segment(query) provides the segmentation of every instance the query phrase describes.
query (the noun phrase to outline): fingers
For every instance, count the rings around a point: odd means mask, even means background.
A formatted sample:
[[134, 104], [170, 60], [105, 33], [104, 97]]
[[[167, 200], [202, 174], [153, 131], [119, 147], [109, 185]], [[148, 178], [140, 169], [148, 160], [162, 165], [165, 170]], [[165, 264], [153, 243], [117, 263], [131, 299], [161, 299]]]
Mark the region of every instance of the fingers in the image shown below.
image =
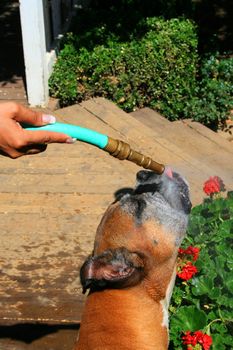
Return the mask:
[[73, 139], [66, 134], [42, 130], [34, 131], [25, 130], [20, 124], [21, 123], [37, 126], [40, 126], [55, 122], [55, 117], [48, 115], [44, 115], [40, 112], [34, 111], [13, 102], [0, 104], [0, 154], [13, 158], [17, 158], [23, 155], [30, 154], [35, 154], [44, 151], [49, 143], [74, 143], [75, 139]]
[[40, 144], [59, 143], [73, 143], [75, 140], [71, 138], [67, 135], [66, 134], [48, 131], [32, 131], [24, 130], [25, 135], [25, 139], [28, 144]]
[[56, 122], [56, 118], [55, 117], [51, 115], [43, 114], [40, 112], [32, 110], [21, 105], [13, 102], [11, 102], [6, 104], [5, 108], [12, 119], [21, 123], [37, 126], [40, 126], [48, 124], [52, 124]]
[[0, 154], [8, 157], [14, 159], [18, 158], [25, 155], [31, 155], [40, 153], [46, 150], [47, 146], [48, 145], [37, 144], [39, 145], [27, 146], [23, 147], [19, 149], [9, 148], [4, 151], [2, 150], [0, 150]]

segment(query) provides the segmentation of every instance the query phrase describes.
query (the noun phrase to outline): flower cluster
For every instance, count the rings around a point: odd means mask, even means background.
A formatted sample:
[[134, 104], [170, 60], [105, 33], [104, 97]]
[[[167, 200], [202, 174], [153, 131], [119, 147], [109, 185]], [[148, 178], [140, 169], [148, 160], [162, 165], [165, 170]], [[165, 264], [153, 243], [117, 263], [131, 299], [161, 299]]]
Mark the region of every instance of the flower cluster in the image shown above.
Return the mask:
[[183, 344], [186, 345], [187, 345], [187, 350], [201, 350], [201, 349], [205, 350], [209, 350], [210, 347], [212, 343], [212, 339], [211, 336], [208, 335], [203, 333], [202, 331], [198, 331], [194, 332], [187, 331], [183, 337], [182, 338]]
[[[214, 285], [216, 289], [215, 281], [221, 276], [221, 269], [217, 271], [211, 269], [216, 265], [209, 264], [208, 260], [215, 260], [215, 256], [214, 252], [222, 253], [224, 257], [231, 257], [232, 251], [225, 242], [219, 250], [216, 235], [225, 239], [226, 233], [226, 224], [232, 218], [233, 212], [233, 191], [228, 192], [226, 197], [221, 196], [221, 192], [226, 190], [224, 184], [220, 177], [216, 176], [211, 176], [203, 185], [203, 190], [209, 197], [191, 213], [190, 220], [189, 237], [186, 241], [191, 242], [188, 244], [199, 245], [205, 247], [200, 258], [202, 259], [197, 266], [201, 268], [202, 273], [199, 279], [199, 275], [192, 283], [187, 283], [198, 271], [195, 263], [199, 257], [200, 248], [190, 245], [186, 249], [180, 248], [178, 253], [177, 264], [177, 275], [179, 278], [173, 294], [172, 304], [170, 308], [172, 314], [171, 343], [175, 349], [175, 343], [179, 344], [179, 349], [192, 350], [209, 350], [214, 342], [216, 336], [217, 342], [215, 349], [220, 343], [225, 350], [232, 346], [232, 339], [230, 333], [231, 321], [223, 317], [225, 310], [227, 316], [229, 313], [228, 308], [223, 305], [221, 300], [229, 298], [231, 291], [227, 280], [222, 282], [225, 287], [218, 293], [210, 295]], [[219, 322], [221, 327], [212, 326], [215, 322]], [[221, 267], [224, 269], [228, 266], [227, 263]], [[211, 307], [211, 312], [204, 312]], [[208, 244], [202, 245], [205, 239]], [[221, 305], [221, 315], [220, 312], [219, 305]], [[202, 219], [197, 220], [198, 216]], [[212, 334], [213, 338], [209, 335]]]
[[223, 182], [221, 178], [217, 176], [212, 176], [214, 177], [211, 177], [204, 183], [203, 190], [208, 196], [212, 197], [213, 195], [225, 190], [225, 187]]
[[198, 259], [200, 250], [198, 247], [189, 246], [189, 247], [185, 249], [179, 248], [179, 256], [189, 255], [191, 256], [193, 261], [196, 261]]
[[[179, 254], [177, 262], [177, 275], [180, 279], [187, 280], [191, 279], [198, 271], [196, 267], [197, 266], [194, 266], [192, 262], [197, 260], [199, 255], [199, 248], [190, 246], [188, 248], [184, 249], [180, 248], [179, 250]], [[191, 258], [192, 261], [190, 261]]]
[[197, 270], [196, 266], [193, 265], [191, 261], [190, 263], [189, 261], [187, 262], [182, 264], [178, 264], [178, 268], [177, 275], [178, 277], [184, 280], [188, 280], [192, 278], [197, 272]]

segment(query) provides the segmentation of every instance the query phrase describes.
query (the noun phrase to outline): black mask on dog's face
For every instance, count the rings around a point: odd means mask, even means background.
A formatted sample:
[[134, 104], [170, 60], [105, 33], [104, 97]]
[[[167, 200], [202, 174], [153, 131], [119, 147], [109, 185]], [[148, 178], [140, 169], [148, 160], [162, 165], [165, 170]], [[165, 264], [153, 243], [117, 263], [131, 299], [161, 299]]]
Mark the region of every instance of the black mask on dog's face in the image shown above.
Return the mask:
[[191, 210], [192, 205], [190, 199], [189, 191], [189, 187], [186, 181], [182, 176], [168, 168], [167, 168], [163, 174], [159, 175], [151, 171], [147, 171], [143, 170], [138, 172], [136, 177], [137, 181], [136, 187], [134, 192], [135, 194], [150, 193], [153, 195], [155, 192], [160, 193], [163, 197], [170, 205], [174, 209], [179, 211], [183, 211], [184, 213], [189, 214]]

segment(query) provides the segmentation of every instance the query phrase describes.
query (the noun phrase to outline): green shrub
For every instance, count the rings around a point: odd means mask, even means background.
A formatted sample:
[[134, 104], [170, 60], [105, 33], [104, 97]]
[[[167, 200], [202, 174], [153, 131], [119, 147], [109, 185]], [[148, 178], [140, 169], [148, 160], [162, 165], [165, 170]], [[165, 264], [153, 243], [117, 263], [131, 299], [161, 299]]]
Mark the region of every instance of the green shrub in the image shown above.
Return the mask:
[[[61, 106], [83, 101], [91, 97], [102, 96], [112, 100], [127, 112], [147, 106], [157, 110], [170, 120], [185, 118], [191, 118], [216, 130], [220, 126], [224, 124], [233, 106], [233, 58], [217, 59], [218, 55], [213, 55], [198, 62], [196, 26], [190, 21], [183, 19], [175, 19], [167, 20], [157, 17], [141, 19], [140, 14], [135, 12], [130, 20], [130, 30], [124, 33], [125, 14], [122, 19], [117, 17], [117, 9], [113, 7], [110, 12], [110, 17], [100, 23], [99, 16], [89, 18], [83, 28], [79, 25], [80, 35], [67, 34], [65, 47], [60, 54], [49, 82], [51, 95], [60, 99]], [[106, 8], [98, 11], [104, 11], [106, 17]], [[136, 26], [132, 29], [133, 22]], [[111, 28], [111, 20], [114, 24]], [[122, 6], [121, 11], [125, 10]]]
[[70, 44], [65, 44], [64, 48], [60, 53], [57, 61], [54, 67], [54, 69], [49, 81], [50, 93], [52, 96], [60, 99], [62, 105], [67, 105], [71, 104], [75, 102], [77, 97], [77, 80], [76, 73], [78, 61], [77, 53], [75, 48]]
[[[170, 345], [169, 349], [174, 350], [187, 349], [182, 344], [182, 336], [187, 330], [192, 332], [200, 330], [212, 337], [213, 341], [211, 349], [216, 350], [230, 349], [232, 345], [233, 319], [233, 260], [232, 256], [233, 238], [233, 192], [228, 192], [227, 198], [211, 198], [207, 199], [200, 205], [192, 209], [187, 237], [181, 246], [186, 247], [189, 245], [200, 248], [200, 255], [195, 264], [198, 270], [197, 274], [187, 281], [182, 282], [178, 279], [174, 290], [170, 307]], [[203, 347], [197, 347], [199, 350]]]
[[197, 89], [196, 93], [190, 101], [190, 103], [185, 113], [187, 117], [190, 117], [216, 130], [219, 126], [225, 122], [230, 113], [230, 111], [233, 107], [233, 58], [222, 59], [218, 59], [216, 55], [202, 61], [200, 69], [200, 79], [197, 85]]
[[59, 57], [50, 81], [50, 88], [51, 94], [59, 98], [63, 105], [75, 99], [79, 101], [94, 96], [103, 96], [114, 101], [127, 112], [139, 107], [149, 106], [156, 109], [172, 120], [183, 117], [183, 112], [195, 89], [195, 82], [197, 59], [197, 39], [194, 24], [188, 20], [178, 19], [165, 20], [161, 18], [151, 18], [142, 22], [139, 27], [143, 27], [146, 33], [141, 39], [133, 39], [129, 42], [120, 43], [110, 37], [107, 44], [96, 46], [92, 51], [85, 48], [76, 49], [75, 41], [70, 40]]

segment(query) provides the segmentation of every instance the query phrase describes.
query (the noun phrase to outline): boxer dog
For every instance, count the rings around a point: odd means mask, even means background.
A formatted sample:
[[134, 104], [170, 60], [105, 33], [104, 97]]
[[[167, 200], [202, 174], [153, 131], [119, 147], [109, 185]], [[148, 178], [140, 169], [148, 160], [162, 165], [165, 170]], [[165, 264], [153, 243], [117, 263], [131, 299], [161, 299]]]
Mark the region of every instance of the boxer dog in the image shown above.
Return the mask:
[[82, 318], [79, 336], [74, 350], [164, 350], [168, 348], [169, 339], [168, 334], [168, 308], [176, 274], [176, 260], [179, 247], [186, 231], [191, 206], [188, 183], [177, 173], [167, 169], [161, 176], [149, 171], [138, 171], [137, 176], [137, 182], [134, 190], [109, 206], [102, 219], [97, 230], [93, 253], [84, 263], [80, 272], [81, 280], [84, 294], [88, 288], [89, 290]]

